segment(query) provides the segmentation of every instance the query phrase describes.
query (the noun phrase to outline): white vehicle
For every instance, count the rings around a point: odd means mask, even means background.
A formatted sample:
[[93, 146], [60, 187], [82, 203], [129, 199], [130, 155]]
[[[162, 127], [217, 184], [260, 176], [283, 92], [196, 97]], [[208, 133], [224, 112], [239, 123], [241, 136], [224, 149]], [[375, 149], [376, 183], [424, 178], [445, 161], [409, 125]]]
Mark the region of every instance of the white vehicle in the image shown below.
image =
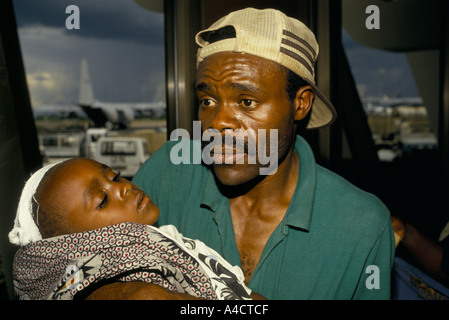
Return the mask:
[[81, 147], [84, 135], [83, 133], [72, 133], [68, 132], [66, 133], [60, 132], [62, 133], [47, 133], [39, 135], [39, 145], [41, 153], [44, 159], [45, 164], [81, 156]]
[[147, 142], [144, 138], [134, 137], [102, 137], [97, 140], [97, 145], [93, 159], [101, 163], [108, 165], [113, 170], [121, 173], [122, 176], [131, 179], [140, 167], [150, 155], [148, 149]]
[[85, 140], [84, 147], [85, 148], [84, 153], [85, 156], [91, 158], [95, 157], [97, 147], [97, 143], [100, 138], [103, 137], [107, 137], [108, 135], [108, 130], [105, 128], [91, 128], [86, 130]]

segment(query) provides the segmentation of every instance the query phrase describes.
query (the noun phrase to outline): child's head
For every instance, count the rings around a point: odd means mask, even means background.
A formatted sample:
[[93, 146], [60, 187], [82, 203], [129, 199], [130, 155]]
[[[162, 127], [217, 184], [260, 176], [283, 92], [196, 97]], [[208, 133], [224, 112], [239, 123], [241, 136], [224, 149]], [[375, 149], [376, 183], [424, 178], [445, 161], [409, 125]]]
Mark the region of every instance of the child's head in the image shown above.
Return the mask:
[[85, 231], [123, 222], [133, 222], [151, 225], [156, 221], [159, 215], [159, 210], [147, 195], [135, 185], [114, 172], [110, 168], [91, 159], [78, 158], [65, 161], [58, 164], [46, 171], [39, 183], [34, 194], [30, 196], [32, 216], [42, 238], [46, 238], [66, 234]]

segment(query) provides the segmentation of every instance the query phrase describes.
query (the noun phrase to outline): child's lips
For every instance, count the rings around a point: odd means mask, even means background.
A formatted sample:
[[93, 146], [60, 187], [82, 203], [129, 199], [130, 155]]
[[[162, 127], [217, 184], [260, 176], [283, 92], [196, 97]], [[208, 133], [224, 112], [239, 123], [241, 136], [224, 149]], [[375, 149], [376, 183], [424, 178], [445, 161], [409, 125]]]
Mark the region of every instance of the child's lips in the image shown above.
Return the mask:
[[137, 204], [137, 210], [139, 210], [139, 211], [144, 209], [148, 206], [150, 202], [150, 198], [142, 191], [137, 198], [138, 199]]

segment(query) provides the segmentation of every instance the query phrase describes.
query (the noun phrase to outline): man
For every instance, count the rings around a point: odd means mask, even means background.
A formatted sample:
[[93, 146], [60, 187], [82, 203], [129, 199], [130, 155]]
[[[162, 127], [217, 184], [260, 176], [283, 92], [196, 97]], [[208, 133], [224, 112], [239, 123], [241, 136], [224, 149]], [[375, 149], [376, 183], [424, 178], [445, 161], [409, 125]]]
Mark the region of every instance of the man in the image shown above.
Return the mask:
[[428, 238], [422, 233], [412, 224], [396, 217], [392, 216], [392, 223], [395, 234], [395, 245], [398, 249], [399, 257], [401, 252], [403, 252], [423, 271], [437, 281], [449, 288], [449, 238], [446, 233], [446, 229], [449, 225], [448, 223], [441, 233], [439, 241], [434, 241]]
[[[203, 152], [198, 148], [200, 141], [188, 141], [188, 161], [179, 161], [179, 153], [186, 152], [185, 141], [170, 141], [151, 157], [136, 174], [134, 182], [145, 190], [164, 214], [159, 217], [158, 225], [174, 224], [185, 237], [198, 238], [217, 251], [233, 265], [242, 266], [248, 287], [269, 299], [388, 299], [390, 295], [390, 275], [394, 251], [393, 233], [388, 210], [377, 198], [358, 189], [343, 179], [316, 164], [311, 150], [305, 140], [296, 134], [297, 126], [305, 126], [310, 129], [331, 125], [335, 117], [334, 108], [314, 84], [314, 65], [319, 50], [313, 33], [300, 22], [274, 10], [245, 9], [230, 14], [197, 35], [196, 39], [200, 47], [198, 54], [197, 93], [200, 104], [198, 113], [203, 133], [202, 142], [217, 142], [219, 147], [210, 148], [206, 145]], [[148, 297], [173, 298], [160, 290], [155, 294], [147, 291]], [[271, 157], [275, 154], [274, 166], [262, 160], [268, 149]], [[243, 149], [238, 146], [239, 132], [246, 132]], [[207, 160], [208, 165], [195, 163], [199, 156]], [[212, 131], [222, 139], [204, 138]], [[250, 152], [250, 145], [256, 146], [257, 152]]]
[[[228, 150], [239, 153], [235, 145], [225, 145], [218, 157], [212, 151], [214, 162], [209, 166], [194, 164], [173, 164], [173, 151], [180, 141], [170, 141], [139, 170], [134, 181], [146, 191], [165, 214], [160, 217], [159, 224], [174, 224], [186, 236], [200, 239], [219, 252], [231, 263], [242, 266], [249, 287], [269, 299], [388, 299], [390, 295], [390, 274], [394, 252], [394, 244], [389, 212], [377, 198], [358, 189], [339, 177], [316, 164], [310, 148], [301, 136], [296, 136], [297, 126], [305, 122], [308, 129], [319, 128], [331, 124], [335, 117], [334, 108], [314, 84], [314, 65], [318, 52], [318, 46], [313, 33], [300, 22], [274, 10], [245, 9], [230, 14], [197, 35], [196, 39], [200, 47], [198, 54], [197, 95], [200, 102], [199, 113], [203, 133], [213, 130], [223, 136], [228, 132], [251, 130], [277, 133], [277, 166], [270, 174], [260, 175], [261, 169], [266, 167], [260, 160], [238, 164]], [[260, 137], [256, 140], [257, 148], [262, 145]], [[247, 149], [243, 158], [249, 159]], [[195, 152], [195, 141], [191, 152]]]

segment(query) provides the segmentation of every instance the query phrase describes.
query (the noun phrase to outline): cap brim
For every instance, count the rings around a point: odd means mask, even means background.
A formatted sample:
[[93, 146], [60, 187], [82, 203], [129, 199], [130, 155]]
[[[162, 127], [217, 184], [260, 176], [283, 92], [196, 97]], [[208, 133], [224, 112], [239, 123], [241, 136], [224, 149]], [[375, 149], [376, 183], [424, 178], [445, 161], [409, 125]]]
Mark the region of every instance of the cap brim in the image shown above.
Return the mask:
[[335, 120], [338, 114], [332, 104], [323, 93], [319, 90], [317, 86], [306, 79], [303, 79], [313, 87], [315, 95], [315, 98], [312, 107], [310, 119], [306, 127], [308, 129], [317, 129], [326, 127], [331, 125]]

